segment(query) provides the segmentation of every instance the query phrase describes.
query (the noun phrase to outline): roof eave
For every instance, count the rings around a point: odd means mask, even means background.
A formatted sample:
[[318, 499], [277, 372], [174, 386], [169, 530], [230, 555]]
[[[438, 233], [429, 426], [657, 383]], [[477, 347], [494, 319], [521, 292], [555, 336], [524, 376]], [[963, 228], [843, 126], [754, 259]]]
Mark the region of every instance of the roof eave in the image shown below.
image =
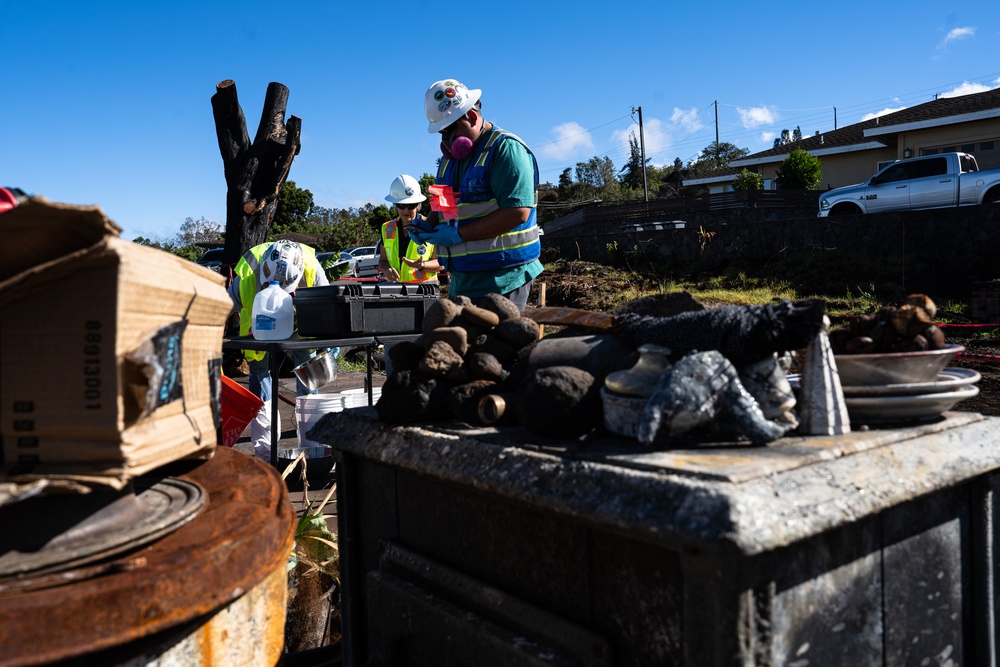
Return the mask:
[[977, 121], [1000, 117], [1000, 108], [994, 108], [970, 113], [943, 117], [905, 123], [876, 126], [863, 131], [864, 137], [869, 137], [930, 128]]
[[[887, 144], [877, 141], [871, 141], [863, 143], [825, 148], [810, 149], [806, 151], [814, 156], [818, 157], [885, 148]], [[765, 156], [757, 158], [747, 158], [733, 161], [729, 163], [730, 167], [738, 167], [753, 166], [783, 161], [789, 155], [786, 153], [777, 155]]]
[[738, 174], [733, 174], [729, 175], [725, 175], [692, 179], [683, 179], [682, 182], [683, 186], [698, 185], [703, 185], [715, 183], [725, 183], [734, 180]]

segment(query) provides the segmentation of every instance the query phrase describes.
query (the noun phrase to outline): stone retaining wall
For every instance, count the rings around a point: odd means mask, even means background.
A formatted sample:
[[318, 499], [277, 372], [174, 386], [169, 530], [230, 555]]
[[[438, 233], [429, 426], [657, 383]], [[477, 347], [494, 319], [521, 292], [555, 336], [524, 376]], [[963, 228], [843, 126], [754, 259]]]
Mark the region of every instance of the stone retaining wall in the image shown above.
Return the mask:
[[615, 264], [624, 256], [640, 257], [681, 274], [690, 266], [718, 264], [728, 261], [773, 262], [803, 254], [832, 266], [839, 261], [857, 267], [857, 285], [876, 284], [890, 277], [908, 290], [968, 299], [974, 282], [1000, 278], [996, 252], [1000, 238], [1000, 204], [971, 207], [827, 218], [818, 218], [813, 211], [746, 209], [702, 213], [684, 216], [684, 228], [655, 230], [644, 224], [642, 231], [623, 231], [622, 224], [579, 225], [543, 236], [543, 247], [555, 249], [562, 258]]

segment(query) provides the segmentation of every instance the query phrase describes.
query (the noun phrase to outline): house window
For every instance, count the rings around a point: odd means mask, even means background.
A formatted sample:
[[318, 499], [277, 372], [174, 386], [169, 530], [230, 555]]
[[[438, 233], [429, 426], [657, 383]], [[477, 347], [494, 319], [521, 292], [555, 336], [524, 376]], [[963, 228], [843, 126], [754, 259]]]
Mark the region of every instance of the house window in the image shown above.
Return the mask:
[[960, 147], [960, 152], [971, 153], [975, 152], [976, 146], [974, 142], [969, 144], [965, 144]]
[[931, 149], [921, 149], [921, 154], [922, 156], [933, 155], [940, 153], [939, 149], [933, 148]]
[[985, 141], [980, 143], [980, 150], [983, 151], [994, 150], [995, 146], [995, 141]]
[[880, 171], [887, 166], [894, 163], [896, 161], [894, 160], [890, 160], [886, 161], [881, 161], [877, 163], [876, 172], [876, 173]]

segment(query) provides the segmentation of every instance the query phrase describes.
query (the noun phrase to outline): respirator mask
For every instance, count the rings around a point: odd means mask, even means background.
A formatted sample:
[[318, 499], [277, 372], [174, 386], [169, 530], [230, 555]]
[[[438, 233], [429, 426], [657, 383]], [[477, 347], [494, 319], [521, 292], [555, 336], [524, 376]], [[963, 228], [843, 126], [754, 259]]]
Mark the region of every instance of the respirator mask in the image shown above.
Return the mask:
[[457, 137], [452, 141], [450, 134], [444, 138], [440, 145], [441, 151], [446, 158], [460, 160], [467, 158], [472, 153], [473, 143], [469, 138], [462, 136]]
[[455, 132], [458, 121], [442, 132], [442, 140], [440, 148], [444, 156], [449, 159], [461, 160], [471, 156], [474, 141], [464, 136], [455, 136]]

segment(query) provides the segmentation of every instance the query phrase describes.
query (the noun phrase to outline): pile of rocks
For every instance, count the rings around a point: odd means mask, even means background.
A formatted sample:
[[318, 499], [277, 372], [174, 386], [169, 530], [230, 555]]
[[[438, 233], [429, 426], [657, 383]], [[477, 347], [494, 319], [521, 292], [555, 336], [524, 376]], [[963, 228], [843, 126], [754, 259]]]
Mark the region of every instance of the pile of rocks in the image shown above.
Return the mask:
[[[576, 436], [601, 424], [599, 388], [606, 370], [588, 372], [585, 357], [609, 359], [606, 348], [616, 341], [579, 342], [579, 340], [550, 341], [548, 336], [539, 349], [539, 324], [521, 314], [509, 299], [493, 294], [473, 301], [463, 296], [438, 300], [424, 315], [421, 337], [412, 343], [399, 343], [389, 350], [393, 371], [383, 386], [376, 408], [381, 422], [400, 423], [456, 419], [475, 425], [514, 420], [543, 435]], [[609, 355], [617, 360], [614, 368], [627, 367], [636, 360], [633, 351], [624, 347], [619, 355]]]

